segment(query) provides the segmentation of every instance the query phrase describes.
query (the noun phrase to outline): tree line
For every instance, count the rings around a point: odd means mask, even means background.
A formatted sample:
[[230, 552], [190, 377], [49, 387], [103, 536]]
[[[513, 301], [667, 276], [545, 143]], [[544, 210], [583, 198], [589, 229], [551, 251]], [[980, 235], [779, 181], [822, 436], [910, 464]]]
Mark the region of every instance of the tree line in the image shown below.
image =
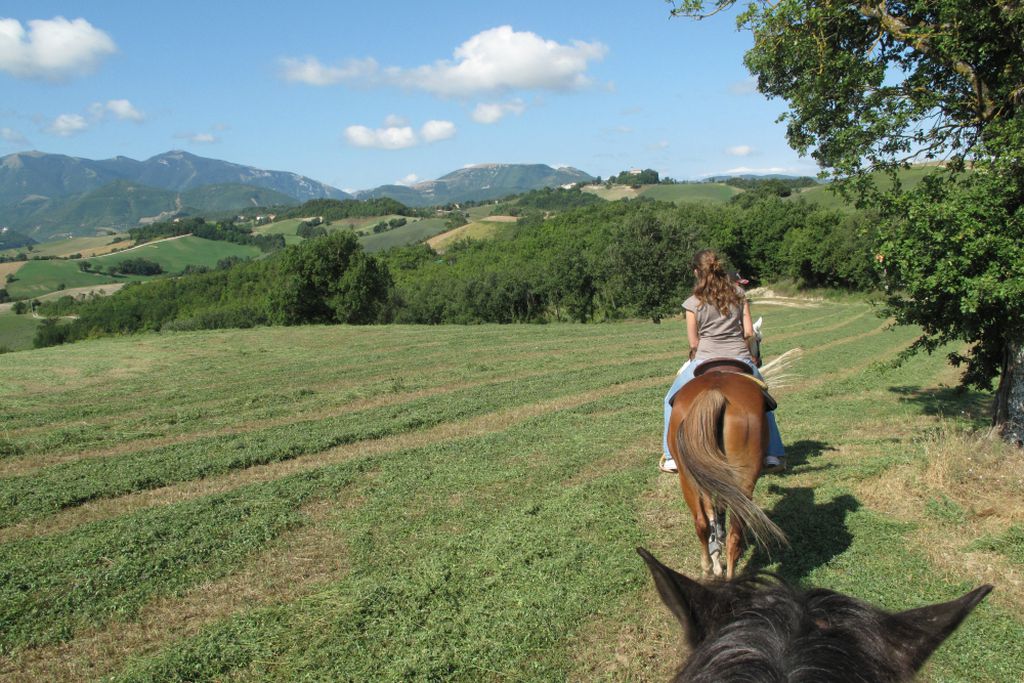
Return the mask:
[[746, 275], [766, 282], [789, 277], [808, 285], [862, 289], [876, 285], [871, 248], [871, 222], [862, 214], [822, 209], [803, 202], [766, 195], [749, 205], [675, 204], [647, 199], [599, 203], [567, 210], [546, 219], [534, 210], [521, 217], [505, 239], [457, 242], [442, 255], [425, 245], [395, 248], [377, 255], [365, 254], [351, 232], [339, 231], [317, 236], [256, 261], [230, 263], [218, 271], [189, 273], [176, 278], [129, 285], [116, 295], [94, 298], [79, 304], [44, 303], [40, 310], [48, 315], [66, 314], [70, 305], [79, 318], [71, 323], [41, 327], [37, 345], [46, 345], [102, 335], [149, 330], [176, 330], [280, 324], [333, 323], [495, 323], [567, 321], [590, 322], [642, 316], [657, 320], [676, 313], [692, 285], [689, 260], [698, 248], [715, 247]]

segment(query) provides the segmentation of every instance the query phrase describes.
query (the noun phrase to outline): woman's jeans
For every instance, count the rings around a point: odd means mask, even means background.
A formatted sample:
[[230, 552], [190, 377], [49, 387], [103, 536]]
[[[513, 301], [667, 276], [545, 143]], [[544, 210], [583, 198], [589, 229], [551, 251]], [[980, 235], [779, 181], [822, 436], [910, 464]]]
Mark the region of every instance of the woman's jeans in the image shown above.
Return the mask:
[[[693, 378], [694, 372], [701, 361], [695, 361], [689, 363], [684, 370], [677, 375], [664, 399], [663, 453], [669, 457], [668, 440], [669, 421], [671, 415], [672, 407], [669, 401], [681, 387]], [[767, 417], [769, 432], [769, 442], [767, 455], [781, 457], [785, 455], [784, 448], [776, 422], [774, 412], [767, 412]], [[753, 363], [744, 359], [739, 359], [748, 364], [751, 368], [755, 377], [763, 381], [763, 377]]]

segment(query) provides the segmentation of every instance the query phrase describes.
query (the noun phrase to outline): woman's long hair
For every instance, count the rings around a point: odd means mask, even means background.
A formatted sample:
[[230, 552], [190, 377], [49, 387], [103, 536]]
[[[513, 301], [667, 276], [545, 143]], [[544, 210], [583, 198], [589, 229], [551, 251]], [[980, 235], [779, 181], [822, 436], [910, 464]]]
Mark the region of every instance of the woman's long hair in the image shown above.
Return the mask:
[[696, 253], [693, 259], [693, 268], [696, 272], [696, 280], [692, 294], [703, 304], [712, 304], [723, 316], [727, 316], [733, 307], [742, 307], [743, 298], [726, 272], [718, 256], [713, 250], [705, 249]]

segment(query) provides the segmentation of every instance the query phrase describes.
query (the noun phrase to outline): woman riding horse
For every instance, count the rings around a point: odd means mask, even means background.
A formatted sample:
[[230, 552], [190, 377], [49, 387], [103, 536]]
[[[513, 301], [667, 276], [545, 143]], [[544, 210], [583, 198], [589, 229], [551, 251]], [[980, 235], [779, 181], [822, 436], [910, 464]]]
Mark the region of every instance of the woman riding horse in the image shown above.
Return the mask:
[[[748, 364], [754, 376], [764, 381], [758, 370], [759, 360], [753, 357], [747, 343], [755, 337], [748, 302], [742, 289], [734, 283], [724, 269], [716, 253], [710, 249], [697, 252], [692, 262], [696, 281], [692, 295], [682, 304], [685, 309], [690, 362], [676, 377], [664, 400], [663, 454], [660, 469], [669, 472], [677, 472], [678, 468], [671, 455], [668, 445], [669, 422], [672, 410], [671, 400], [681, 387], [692, 379], [701, 362], [713, 358], [732, 357]], [[769, 434], [768, 449], [764, 459], [765, 471], [778, 471], [784, 468], [784, 448], [773, 412], [767, 414]]]

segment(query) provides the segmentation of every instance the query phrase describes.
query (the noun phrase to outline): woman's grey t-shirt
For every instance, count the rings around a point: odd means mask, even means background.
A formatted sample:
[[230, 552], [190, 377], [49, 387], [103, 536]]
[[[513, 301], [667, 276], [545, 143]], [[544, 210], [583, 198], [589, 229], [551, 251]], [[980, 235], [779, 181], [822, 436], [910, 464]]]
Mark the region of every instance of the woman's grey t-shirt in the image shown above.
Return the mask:
[[735, 357], [752, 360], [743, 335], [743, 306], [732, 307], [727, 315], [723, 316], [716, 306], [710, 303], [702, 303], [694, 296], [690, 296], [683, 304], [683, 308], [694, 313], [697, 320], [699, 343], [695, 359], [700, 360], [721, 357]]

